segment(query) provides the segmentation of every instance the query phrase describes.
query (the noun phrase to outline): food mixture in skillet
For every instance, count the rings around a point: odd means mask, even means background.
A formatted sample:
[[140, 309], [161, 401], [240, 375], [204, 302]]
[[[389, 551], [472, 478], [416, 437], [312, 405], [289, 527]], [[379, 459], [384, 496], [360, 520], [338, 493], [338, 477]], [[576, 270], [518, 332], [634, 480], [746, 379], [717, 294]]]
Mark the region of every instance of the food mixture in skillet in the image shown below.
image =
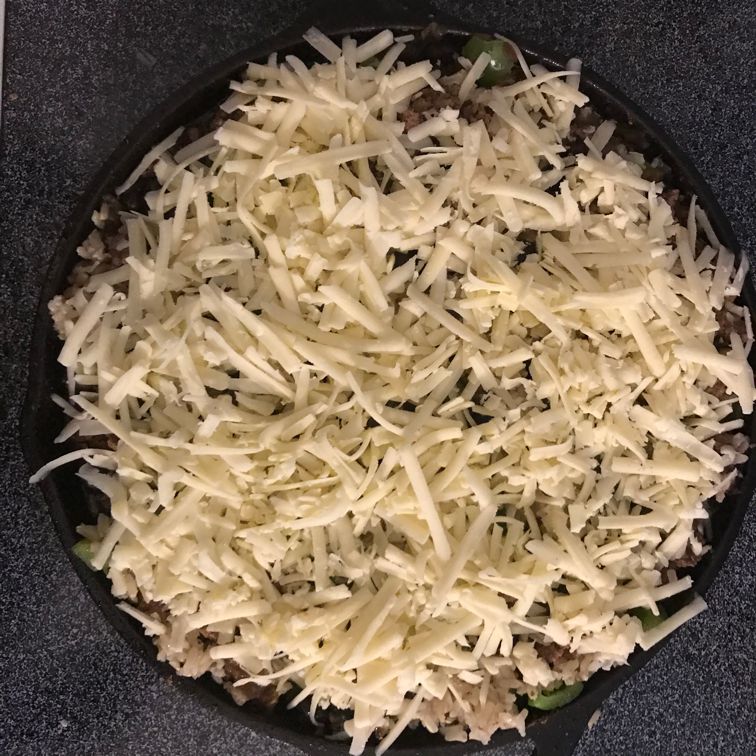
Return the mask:
[[735, 302], [747, 272], [719, 242], [696, 200], [664, 185], [666, 167], [621, 133], [625, 126], [598, 118], [579, 89], [579, 65], [555, 73], [527, 63], [506, 41], [472, 38], [458, 58], [418, 59], [416, 42], [384, 32], [360, 45], [348, 37], [339, 46], [313, 29], [306, 36], [323, 61], [309, 67], [294, 56], [249, 66], [211, 126], [174, 133], [149, 154], [96, 217], [68, 290], [50, 303], [71, 396], [54, 398], [71, 418], [59, 438], [77, 446], [33, 478], [66, 461], [85, 460], [78, 474], [108, 501], [96, 525], [82, 527], [77, 553], [107, 575], [123, 610], [141, 622], [163, 658], [185, 676], [213, 675], [237, 700], [303, 706], [326, 735], [350, 737], [354, 755], [376, 734], [382, 753], [407, 726], [439, 731], [449, 740], [488, 740], [498, 728], [524, 729], [528, 709], [555, 709], [573, 699], [592, 672], [624, 663], [637, 645], [646, 649], [705, 607], [698, 597], [667, 618], [658, 603], [692, 586], [682, 570], [706, 553], [707, 501], [722, 501], [749, 444], [738, 430], [754, 405], [754, 381], [746, 358], [753, 341], [748, 312]]

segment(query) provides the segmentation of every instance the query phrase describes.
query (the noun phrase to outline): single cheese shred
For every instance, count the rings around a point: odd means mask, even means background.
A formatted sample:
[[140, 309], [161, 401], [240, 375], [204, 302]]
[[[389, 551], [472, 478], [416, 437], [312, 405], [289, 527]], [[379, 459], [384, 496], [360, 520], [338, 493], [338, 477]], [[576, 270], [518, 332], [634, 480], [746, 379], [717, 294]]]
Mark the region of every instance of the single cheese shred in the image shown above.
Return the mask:
[[250, 65], [212, 124], [175, 132], [152, 150], [118, 191], [141, 194], [139, 210], [122, 196], [98, 212], [68, 290], [50, 303], [71, 388], [63, 438], [72, 450], [39, 470], [33, 482], [67, 462], [86, 460], [78, 474], [110, 500], [96, 524], [79, 528], [123, 609], [153, 637], [160, 657], [186, 676], [213, 675], [238, 701], [303, 706], [323, 733], [350, 737], [356, 755], [375, 737], [381, 754], [408, 727], [422, 726], [451, 740], [488, 741], [499, 728], [525, 729], [527, 713], [517, 703], [625, 662], [637, 645], [647, 648], [706, 607], [701, 598], [645, 632], [634, 609], [658, 613], [658, 603], [691, 588], [691, 579], [677, 573], [705, 555], [709, 502], [723, 500], [749, 447], [740, 429], [756, 398], [748, 356], [754, 339], [748, 312], [737, 299], [746, 271], [717, 239], [701, 208], [659, 179], [665, 167], [622, 143], [615, 123], [598, 119], [579, 90], [579, 63], [564, 71], [531, 70], [513, 44], [495, 41], [519, 62], [503, 85], [484, 88], [479, 82], [494, 53], [467, 60], [401, 62], [410, 41], [385, 30], [371, 40], [334, 42], [313, 28], [304, 36], [314, 49], [312, 66], [293, 56]]

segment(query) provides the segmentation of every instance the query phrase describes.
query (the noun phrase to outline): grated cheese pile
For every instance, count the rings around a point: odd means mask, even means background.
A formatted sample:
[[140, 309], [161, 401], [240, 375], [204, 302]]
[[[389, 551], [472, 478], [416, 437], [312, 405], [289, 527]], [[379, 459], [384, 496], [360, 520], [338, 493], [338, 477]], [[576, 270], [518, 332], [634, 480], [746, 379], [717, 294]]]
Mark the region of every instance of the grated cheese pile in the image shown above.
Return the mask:
[[[372, 733], [381, 736], [380, 753], [415, 722], [454, 740], [487, 740], [497, 728], [525, 728], [516, 700], [624, 662], [637, 644], [648, 647], [705, 606], [699, 598], [645, 635], [631, 608], [649, 607], [692, 586], [669, 563], [706, 548], [696, 529], [710, 497], [722, 498], [745, 458], [740, 416], [753, 411], [754, 380], [746, 359], [752, 343], [748, 313], [734, 302], [747, 272], [721, 244], [694, 200], [686, 225], [677, 224], [658, 184], [642, 179], [643, 155], [607, 149], [614, 124], [603, 123], [577, 157], [565, 149], [575, 108], [585, 105], [577, 70], [553, 72], [521, 64], [520, 81], [486, 90], [474, 86], [486, 58], [443, 78], [430, 62], [401, 63], [405, 43], [386, 31], [360, 45], [348, 37], [339, 46], [313, 29], [306, 36], [326, 61], [309, 67], [295, 56], [251, 65], [222, 108], [232, 116], [215, 133], [175, 149], [178, 131], [149, 154], [120, 190], [125, 191], [151, 166], [161, 187], [147, 194], [148, 214], [124, 213], [121, 258], [108, 267], [102, 233], [96, 229], [82, 248], [85, 275], [50, 307], [64, 343], [59, 362], [68, 370], [70, 402], [56, 399], [71, 417], [59, 439], [108, 435], [118, 439], [112, 450], [94, 442], [42, 468], [84, 459], [79, 475], [110, 499], [110, 515], [81, 531], [94, 543], [93, 567], [105, 570], [122, 605], [154, 638], [160, 655], [186, 676], [210, 672], [240, 699], [290, 691], [291, 705], [345, 708], [352, 753], [360, 754]], [[488, 112], [488, 119], [468, 122], [456, 108], [441, 107], [407, 130], [401, 117], [418, 93], [450, 92]], [[723, 344], [715, 314], [722, 308], [748, 325], [745, 338], [733, 330]], [[548, 663], [543, 647], [564, 651], [561, 662]]]

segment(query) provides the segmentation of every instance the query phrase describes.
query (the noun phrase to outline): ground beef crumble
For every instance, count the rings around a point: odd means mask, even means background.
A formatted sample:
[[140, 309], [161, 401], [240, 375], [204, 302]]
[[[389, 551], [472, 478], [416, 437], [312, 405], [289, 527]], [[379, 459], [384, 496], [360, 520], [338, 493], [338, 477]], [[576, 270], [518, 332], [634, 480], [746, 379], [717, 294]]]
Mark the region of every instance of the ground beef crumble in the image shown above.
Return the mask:
[[723, 401], [727, 399], [729, 395], [729, 391], [726, 385], [722, 381], [717, 379], [715, 383], [711, 387], [707, 389], [707, 392], [714, 396], [721, 401]]
[[162, 602], [154, 600], [147, 601], [140, 595], [136, 605], [138, 609], [162, 622], [166, 622], [169, 617], [169, 608]]
[[704, 548], [697, 553], [693, 549], [693, 545], [689, 543], [687, 546], [685, 551], [682, 556], [670, 561], [669, 566], [675, 569], [691, 569], [697, 565], [704, 557], [707, 552]]
[[570, 128], [569, 135], [565, 143], [568, 153], [572, 155], [583, 154], [587, 152], [587, 148], [584, 143], [585, 138], [589, 138], [594, 134], [596, 129], [604, 119], [589, 105], [584, 106], [576, 109]]
[[399, 119], [404, 122], [407, 131], [419, 125], [424, 121], [437, 115], [444, 108], [459, 110], [460, 116], [469, 122], [483, 121], [487, 128], [494, 113], [485, 105], [468, 100], [461, 102], [456, 94], [452, 90], [442, 92], [428, 89], [422, 91], [411, 100], [407, 109], [399, 113]]
[[209, 112], [197, 119], [185, 128], [178, 138], [174, 147], [174, 152], [199, 139], [206, 134], [215, 131], [223, 125], [223, 123], [231, 118], [230, 114], [220, 108], [214, 111]]
[[725, 301], [724, 307], [716, 313], [716, 319], [722, 335], [737, 334], [744, 343], [749, 334], [746, 319], [750, 315], [739, 308], [734, 312], [730, 305], [732, 300]]
[[277, 703], [279, 696], [275, 686], [261, 686], [251, 681], [238, 686], [233, 683], [251, 676], [235, 660], [226, 660], [223, 667], [224, 680], [223, 685], [224, 689], [230, 694], [237, 704], [242, 705], [248, 702], [253, 701], [269, 710]]
[[661, 195], [670, 207], [673, 216], [678, 223], [684, 226], [687, 222], [688, 211], [690, 206], [689, 199], [678, 189], [674, 188], [672, 189], [666, 189], [662, 191]]
[[568, 647], [553, 643], [535, 643], [535, 649], [539, 656], [552, 667], [558, 667], [565, 662], [574, 659], [575, 655]]

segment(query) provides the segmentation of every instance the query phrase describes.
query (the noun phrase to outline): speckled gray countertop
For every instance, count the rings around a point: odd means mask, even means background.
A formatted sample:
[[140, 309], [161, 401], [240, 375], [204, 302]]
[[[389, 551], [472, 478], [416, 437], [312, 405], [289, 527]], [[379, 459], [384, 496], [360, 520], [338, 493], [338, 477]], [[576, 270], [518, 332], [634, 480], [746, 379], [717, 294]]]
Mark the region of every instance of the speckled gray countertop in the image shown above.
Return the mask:
[[[290, 754], [294, 750], [261, 737], [188, 701], [132, 653], [101, 616], [78, 581], [57, 540], [39, 493], [26, 485], [28, 474], [17, 444], [17, 419], [24, 387], [31, 320], [44, 270], [62, 225], [89, 176], [136, 122], [175, 88], [204, 67], [283, 28], [307, 6], [304, 2], [197, 0], [8, 0], [3, 142], [0, 159], [0, 331], [2, 335], [0, 409], [2, 464], [0, 479], [0, 754]], [[672, 2], [664, 0], [594, 0], [588, 3], [483, 0], [467, 3], [437, 2], [447, 12], [512, 31], [563, 52], [577, 55], [643, 106], [672, 133], [694, 159], [729, 216], [743, 245], [753, 251], [756, 238], [756, 75], [756, 3], [741, 0]], [[751, 507], [739, 540], [709, 595], [710, 610], [686, 626], [643, 671], [608, 699], [597, 725], [580, 740], [578, 755], [756, 755], [756, 508]]]

